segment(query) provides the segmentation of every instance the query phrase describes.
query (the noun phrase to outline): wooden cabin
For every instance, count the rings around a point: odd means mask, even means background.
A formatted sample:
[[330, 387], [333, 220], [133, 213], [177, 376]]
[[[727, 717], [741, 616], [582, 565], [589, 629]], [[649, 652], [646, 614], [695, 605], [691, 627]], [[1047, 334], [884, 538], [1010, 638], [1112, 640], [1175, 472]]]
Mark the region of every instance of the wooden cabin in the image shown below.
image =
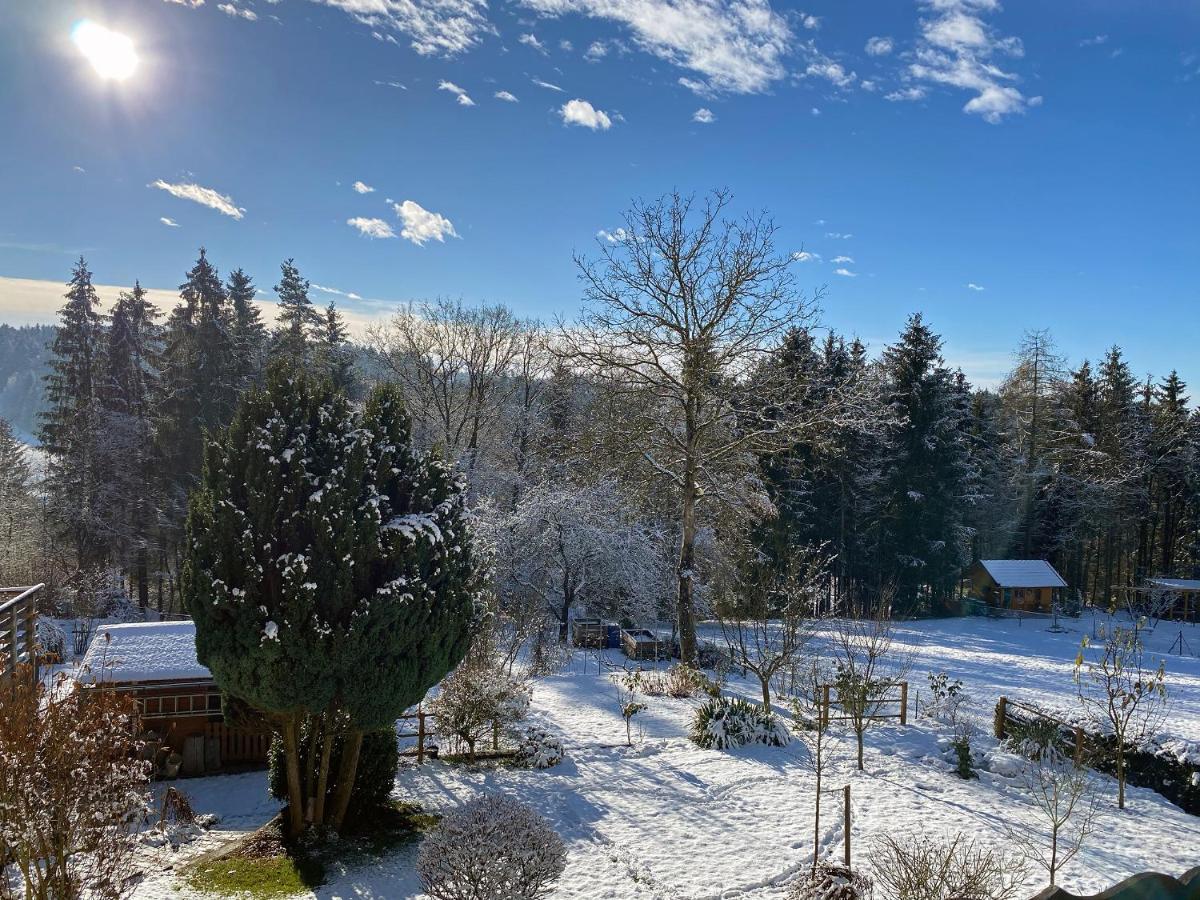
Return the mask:
[[1195, 623], [1200, 620], [1200, 579], [1149, 578], [1146, 583], [1146, 591], [1152, 598], [1151, 606], [1160, 609], [1160, 618]]
[[1061, 601], [1067, 583], [1046, 560], [980, 560], [972, 566], [968, 573], [971, 596], [980, 599], [988, 606], [996, 609], [1043, 612], [1050, 613], [1054, 604]]
[[607, 646], [607, 631], [603, 622], [597, 618], [575, 618], [572, 623], [572, 639], [574, 646], [583, 648], [602, 649]]
[[210, 672], [196, 659], [194, 622], [179, 621], [105, 625], [98, 628], [82, 661], [80, 681], [86, 689], [108, 688], [131, 695], [137, 703], [146, 740], [156, 747], [155, 762], [159, 775], [204, 775], [229, 769], [259, 767], [267, 762], [270, 734], [264, 731], [229, 727], [224, 722], [220, 692]]
[[622, 649], [627, 657], [636, 660], [658, 660], [664, 653], [663, 643], [656, 634], [646, 629], [624, 629], [621, 633]]

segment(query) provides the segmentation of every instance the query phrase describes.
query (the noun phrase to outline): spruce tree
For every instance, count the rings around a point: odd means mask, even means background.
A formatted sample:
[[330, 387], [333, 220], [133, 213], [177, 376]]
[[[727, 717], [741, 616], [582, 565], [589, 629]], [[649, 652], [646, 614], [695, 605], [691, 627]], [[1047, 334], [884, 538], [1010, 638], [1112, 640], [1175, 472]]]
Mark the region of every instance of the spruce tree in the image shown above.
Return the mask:
[[[183, 594], [196, 622], [198, 657], [226, 693], [263, 713], [280, 733], [287, 759], [290, 832], [300, 832], [311, 799], [310, 823], [340, 825], [352, 787], [363, 732], [389, 726], [464, 657], [475, 599], [476, 563], [465, 515], [463, 485], [442, 463], [413, 451], [409, 419], [394, 387], [376, 388], [360, 414], [327, 380], [316, 381], [282, 363], [271, 366], [265, 388], [247, 394], [230, 426], [207, 445], [203, 484], [191, 497]], [[300, 763], [301, 732], [322, 752]], [[334, 738], [344, 747], [337, 773], [328, 771]], [[323, 809], [329, 791], [336, 797], [332, 811]]]
[[353, 350], [348, 340], [348, 331], [343, 318], [331, 300], [321, 318], [321, 326], [318, 334], [317, 355], [318, 370], [331, 380], [336, 389], [350, 394], [354, 380], [353, 373], [354, 357]]
[[278, 299], [279, 310], [277, 318], [277, 326], [272, 339], [272, 359], [284, 359], [297, 369], [303, 368], [310, 362], [315, 333], [323, 328], [322, 318], [314, 308], [308, 294], [310, 282], [301, 276], [292, 259], [287, 259], [281, 265], [281, 278], [275, 289]]
[[45, 408], [41, 416], [39, 439], [48, 459], [46, 475], [48, 489], [56, 515], [73, 544], [79, 565], [86, 566], [104, 561], [105, 551], [99, 497], [103, 476], [97, 444], [99, 432], [99, 410], [97, 387], [103, 366], [103, 335], [98, 296], [92, 284], [92, 276], [82, 256], [74, 267], [52, 348], [53, 356], [46, 379]]
[[265, 363], [267, 333], [257, 306], [253, 301], [257, 291], [250, 276], [239, 268], [230, 273], [225, 287], [233, 311], [232, 336], [238, 360], [239, 373], [247, 383], [258, 383], [261, 379]]
[[33, 472], [29, 460], [28, 449], [15, 435], [9, 422], [0, 417], [0, 584], [25, 583], [31, 579], [28, 564], [33, 549], [31, 538], [34, 527], [34, 503], [32, 495]]

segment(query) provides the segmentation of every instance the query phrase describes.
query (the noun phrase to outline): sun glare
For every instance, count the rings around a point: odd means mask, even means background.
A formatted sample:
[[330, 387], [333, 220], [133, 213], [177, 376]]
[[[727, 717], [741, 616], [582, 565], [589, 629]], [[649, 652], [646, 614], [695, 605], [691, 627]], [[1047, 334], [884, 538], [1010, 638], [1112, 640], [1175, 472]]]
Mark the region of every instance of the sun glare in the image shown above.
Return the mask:
[[116, 80], [125, 80], [133, 74], [137, 67], [139, 59], [131, 39], [127, 36], [111, 30], [88, 20], [83, 20], [76, 25], [72, 32], [72, 40], [101, 78]]

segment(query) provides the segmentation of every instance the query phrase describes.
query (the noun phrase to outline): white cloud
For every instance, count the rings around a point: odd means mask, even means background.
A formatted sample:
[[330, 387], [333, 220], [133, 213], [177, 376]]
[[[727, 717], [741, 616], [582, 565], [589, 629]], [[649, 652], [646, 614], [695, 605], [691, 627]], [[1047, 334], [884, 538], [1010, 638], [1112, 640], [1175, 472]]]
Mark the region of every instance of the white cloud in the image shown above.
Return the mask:
[[816, 107], [812, 107], [810, 111], [812, 116], [816, 117], [821, 115], [821, 110]]
[[518, 97], [507, 91], [503, 90], [495, 93], [494, 98], [511, 103], [515, 103], [519, 102]]
[[197, 8], [204, 5], [205, 0], [166, 0], [164, 1], [170, 4], [184, 6], [191, 8]]
[[857, 273], [855, 273], [844, 268], [838, 268], [835, 270], [835, 274], [840, 276], [853, 278], [857, 277]]
[[853, 258], [846, 255], [840, 255], [833, 258], [831, 261], [836, 264], [852, 264], [855, 262]]
[[564, 89], [555, 84], [544, 81], [536, 78], [532, 78], [531, 81], [534, 85], [549, 90], [562, 93]]
[[256, 21], [258, 18], [257, 14], [252, 10], [237, 7], [230, 3], [218, 4], [217, 9], [229, 16], [237, 18], [239, 17], [249, 21]]
[[804, 13], [800, 13], [800, 21], [804, 28], [810, 30], [819, 30], [821, 21], [819, 17]]
[[571, 125], [576, 125], [594, 130], [608, 130], [613, 122], [608, 114], [593, 107], [591, 103], [582, 99], [573, 99], [564, 104], [559, 111], [564, 124]]
[[899, 90], [893, 91], [885, 95], [885, 99], [893, 102], [916, 101], [922, 99], [927, 95], [924, 87], [914, 86]]
[[169, 227], [176, 228], [180, 227], [179, 223], [168, 217], [160, 217], [159, 221], [164, 225]]
[[361, 181], [355, 181], [352, 186], [352, 188], [356, 193], [363, 194], [371, 193], [375, 191], [374, 187], [368, 185]]
[[796, 251], [791, 254], [792, 260], [800, 262], [818, 261], [822, 260], [820, 254], [804, 251]]
[[74, 165], [72, 168], [73, 171], [80, 174], [85, 174], [86, 170], [82, 167], [78, 165]]
[[347, 218], [346, 224], [358, 230], [362, 235], [373, 239], [378, 238], [394, 238], [395, 234], [390, 224], [383, 219], [362, 217]]
[[361, 296], [353, 292], [348, 292], [335, 288], [314, 283], [310, 283], [310, 287], [316, 291], [332, 295], [341, 296], [351, 300], [362, 300]]
[[518, 39], [519, 43], [523, 44], [532, 48], [544, 55], [548, 55], [548, 52], [544, 44], [532, 33], [525, 33], [520, 35]]
[[853, 237], [852, 233], [831, 232], [833, 231], [824, 233], [826, 238], [835, 239], [849, 239]]
[[374, 84], [378, 86], [383, 86], [403, 90], [407, 90], [407, 87], [402, 83], [395, 81], [387, 81], [375, 80]]
[[589, 46], [585, 52], [584, 56], [589, 62], [594, 62], [598, 61], [607, 55], [608, 51], [607, 45], [600, 41], [594, 41]]
[[624, 240], [628, 237], [628, 233], [623, 227], [619, 227], [610, 232], [601, 228], [596, 234], [596, 238], [614, 244]]
[[816, 60], [808, 65], [805, 71], [805, 76], [824, 78], [837, 87], [844, 88], [850, 87], [857, 79], [855, 71], [847, 72], [842, 65], [820, 55]]
[[914, 61], [908, 66], [908, 76], [916, 80], [955, 87], [976, 94], [962, 107], [966, 113], [979, 115], [989, 123], [998, 124], [1004, 116], [1024, 112], [1028, 106], [1040, 104], [1040, 98], [1027, 98], [1015, 85], [1018, 76], [1001, 68], [995, 60], [999, 56], [1018, 58], [1025, 54], [1020, 38], [999, 36], [981, 16], [999, 10], [998, 0], [920, 0], [928, 15], [921, 19], [919, 38]]
[[692, 121], [703, 124], [710, 124], [716, 121], [716, 116], [708, 108], [699, 108], [692, 114]]
[[418, 54], [451, 56], [467, 51], [479, 43], [483, 35], [496, 33], [495, 27], [487, 20], [487, 0], [314, 0], [319, 3], [344, 11], [362, 24], [373, 29], [386, 29], [408, 36], [412, 47]]
[[627, 28], [639, 49], [699, 76], [679, 79], [681, 84], [700, 93], [755, 93], [764, 91], [787, 74], [783, 63], [794, 38], [785, 18], [773, 9], [768, 0], [520, 0], [521, 4], [547, 17], [574, 14], [615, 22]]
[[559, 48], [565, 52], [572, 52], [574, 48], [573, 44], [570, 40], [566, 39], [561, 39], [559, 42]]
[[423, 246], [430, 238], [443, 243], [446, 237], [459, 237], [449, 219], [441, 215], [427, 210], [411, 200], [406, 200], [399, 204], [394, 204], [394, 210], [403, 222], [402, 237], [419, 246]]
[[984, 286], [972, 282], [968, 282], [966, 286], [969, 289], [974, 291], [981, 292], [985, 290]]
[[1079, 46], [1083, 47], [1104, 45], [1108, 41], [1109, 37], [1107, 34], [1099, 34], [1092, 37], [1085, 38], [1079, 42]]
[[166, 191], [177, 198], [189, 200], [215, 210], [237, 220], [243, 219], [244, 209], [237, 207], [231, 197], [222, 194], [210, 188], [200, 186], [193, 183], [169, 183], [160, 179], [153, 182], [148, 186]]
[[884, 56], [890, 54], [894, 48], [894, 43], [891, 37], [883, 36], [873, 36], [866, 41], [865, 49], [868, 55], [875, 56]]
[[464, 106], [471, 106], [475, 105], [474, 101], [469, 96], [464, 89], [450, 81], [443, 80], [439, 82], [438, 89], [449, 92], [455, 95], [458, 103]]

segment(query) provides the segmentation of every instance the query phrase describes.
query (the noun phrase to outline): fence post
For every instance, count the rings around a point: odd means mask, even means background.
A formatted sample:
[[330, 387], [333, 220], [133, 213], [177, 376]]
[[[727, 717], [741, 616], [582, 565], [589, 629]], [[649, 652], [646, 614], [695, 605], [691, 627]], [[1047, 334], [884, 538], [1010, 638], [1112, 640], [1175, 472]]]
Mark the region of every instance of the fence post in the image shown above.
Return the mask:
[[418, 738], [417, 759], [418, 765], [422, 764], [424, 759], [425, 721], [425, 714], [419, 706], [417, 717], [418, 719]]
[[9, 641], [10, 659], [10, 673], [15, 674], [19, 665], [19, 656], [20, 650], [18, 640], [18, 612], [15, 604], [10, 611], [10, 637]]
[[1005, 696], [1000, 696], [996, 713], [995, 730], [997, 739], [1004, 740], [1006, 736], [1006, 712], [1007, 700]]
[[493, 752], [499, 752], [499, 734], [500, 730], [498, 721], [493, 722], [492, 739]]
[[851, 826], [851, 812], [850, 803], [851, 789], [848, 783], [844, 788], [844, 865], [848, 870], [851, 866], [851, 838], [850, 834]]
[[1075, 733], [1074, 763], [1077, 766], [1081, 765], [1083, 753], [1084, 738], [1085, 740], [1084, 729], [1080, 726], [1075, 726]]
[[820, 721], [820, 727], [824, 728], [829, 726], [830, 691], [830, 685], [824, 684], [822, 687], [822, 692], [821, 709], [819, 717]]
[[902, 726], [907, 724], [908, 689], [908, 682], [903, 680], [900, 684], [901, 692], [900, 723]]

